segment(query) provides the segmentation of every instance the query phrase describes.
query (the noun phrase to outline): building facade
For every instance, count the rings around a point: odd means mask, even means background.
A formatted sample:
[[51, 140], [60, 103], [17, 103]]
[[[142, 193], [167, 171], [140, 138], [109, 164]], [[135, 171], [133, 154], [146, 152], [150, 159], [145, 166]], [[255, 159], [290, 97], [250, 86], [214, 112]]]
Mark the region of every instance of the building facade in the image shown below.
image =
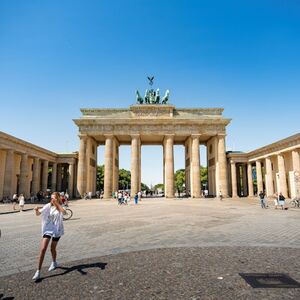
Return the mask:
[[200, 165], [200, 145], [204, 145], [207, 149], [208, 185], [208, 193], [215, 196], [221, 193], [225, 197], [252, 197], [261, 191], [265, 191], [268, 198], [281, 191], [285, 197], [299, 197], [300, 185], [300, 133], [248, 153], [236, 152], [226, 152], [226, 127], [232, 120], [222, 117], [223, 108], [177, 108], [171, 105], [144, 104], [131, 106], [126, 109], [81, 109], [82, 116], [74, 121], [78, 127], [80, 143], [79, 152], [64, 154], [57, 154], [0, 131], [0, 200], [4, 198], [11, 198], [14, 193], [23, 193], [27, 199], [40, 191], [66, 191], [72, 196], [82, 197], [87, 191], [96, 194], [97, 147], [101, 145], [105, 146], [104, 163], [104, 198], [111, 198], [113, 192], [118, 190], [119, 172], [119, 145], [131, 145], [131, 194], [138, 192], [141, 188], [141, 145], [161, 145], [163, 149], [163, 178], [165, 189], [165, 197], [170, 198], [174, 197], [174, 145], [183, 145], [185, 149], [185, 185], [186, 191], [191, 197], [198, 198], [203, 194], [201, 190]]

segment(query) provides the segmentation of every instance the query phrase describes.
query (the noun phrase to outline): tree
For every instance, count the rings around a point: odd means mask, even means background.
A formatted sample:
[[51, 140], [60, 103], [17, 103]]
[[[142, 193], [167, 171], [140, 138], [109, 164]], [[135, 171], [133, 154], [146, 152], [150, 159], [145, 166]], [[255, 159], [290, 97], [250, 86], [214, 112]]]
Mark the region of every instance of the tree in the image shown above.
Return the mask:
[[97, 166], [96, 183], [96, 187], [98, 191], [103, 190], [104, 188], [104, 165], [99, 165]]
[[146, 184], [142, 183], [141, 184], [141, 190], [144, 191], [149, 191], [150, 189]]
[[200, 173], [201, 181], [201, 185], [206, 187], [207, 189], [208, 181], [208, 168], [206, 167], [200, 166]]
[[180, 169], [175, 172], [175, 186], [179, 194], [184, 191], [185, 187], [184, 189], [185, 181], [185, 169]]
[[154, 187], [154, 189], [155, 191], [160, 190], [164, 191], [164, 184], [160, 183], [158, 185], [157, 183]]
[[119, 188], [123, 190], [126, 190], [131, 188], [131, 175], [130, 171], [124, 169], [120, 169], [119, 172]]

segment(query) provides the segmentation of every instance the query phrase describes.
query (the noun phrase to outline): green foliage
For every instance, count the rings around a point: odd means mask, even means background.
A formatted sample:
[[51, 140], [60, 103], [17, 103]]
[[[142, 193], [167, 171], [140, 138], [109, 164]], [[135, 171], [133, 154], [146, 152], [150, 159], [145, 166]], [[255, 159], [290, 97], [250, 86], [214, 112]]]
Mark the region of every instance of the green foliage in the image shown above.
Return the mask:
[[160, 190], [160, 188], [163, 192], [164, 190], [164, 184], [160, 183], [158, 185], [157, 183], [154, 187], [155, 192], [156, 190]]
[[202, 186], [206, 186], [207, 188], [208, 182], [208, 168], [206, 167], [200, 166], [200, 172], [201, 182]]
[[98, 164], [97, 168], [96, 181], [96, 189], [99, 191], [104, 189], [104, 165], [100, 165], [100, 167]]
[[131, 175], [130, 171], [124, 169], [120, 169], [119, 172], [119, 189], [123, 190], [130, 189], [131, 187]]
[[141, 190], [144, 191], [149, 191], [150, 189], [146, 184], [142, 183], [141, 184]]
[[175, 172], [175, 186], [177, 191], [179, 192], [183, 192], [185, 188], [184, 186], [185, 184], [185, 171], [184, 169], [180, 169]]

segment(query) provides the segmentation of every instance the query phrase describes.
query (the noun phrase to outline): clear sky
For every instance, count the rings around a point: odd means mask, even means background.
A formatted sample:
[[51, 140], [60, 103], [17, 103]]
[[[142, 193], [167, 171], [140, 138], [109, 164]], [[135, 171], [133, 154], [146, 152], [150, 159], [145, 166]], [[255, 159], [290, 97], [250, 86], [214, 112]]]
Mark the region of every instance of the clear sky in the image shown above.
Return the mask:
[[[78, 150], [77, 128], [71, 119], [80, 117], [80, 108], [127, 107], [135, 102], [135, 90], [139, 89], [142, 94], [147, 86], [146, 76], [155, 75], [155, 87], [159, 87], [162, 92], [170, 88], [170, 102], [178, 107], [225, 107], [224, 115], [233, 119], [227, 130], [227, 150], [237, 150], [248, 151], [299, 132], [300, 90], [300, 0], [193, 1], [141, 0], [78, 1], [74, 0], [29, 1], [0, 0], [0, 95], [1, 107], [0, 130], [53, 151], [62, 152]], [[160, 147], [143, 147], [143, 181], [149, 184], [161, 181], [162, 173], [161, 164], [162, 156]], [[183, 147], [175, 147], [175, 169], [183, 167]], [[121, 167], [129, 168], [129, 147], [121, 147]], [[148, 155], [157, 156], [157, 162], [147, 162]], [[103, 162], [102, 152], [99, 148], [99, 163]]]

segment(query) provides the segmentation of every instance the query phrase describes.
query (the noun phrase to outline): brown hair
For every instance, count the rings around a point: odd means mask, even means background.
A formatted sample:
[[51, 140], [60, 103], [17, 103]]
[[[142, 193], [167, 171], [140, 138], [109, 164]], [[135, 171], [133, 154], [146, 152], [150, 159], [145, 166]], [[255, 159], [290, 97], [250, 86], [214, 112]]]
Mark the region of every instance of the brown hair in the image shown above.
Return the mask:
[[55, 198], [59, 204], [62, 204], [61, 197], [59, 192], [54, 192], [51, 194], [55, 196]]

